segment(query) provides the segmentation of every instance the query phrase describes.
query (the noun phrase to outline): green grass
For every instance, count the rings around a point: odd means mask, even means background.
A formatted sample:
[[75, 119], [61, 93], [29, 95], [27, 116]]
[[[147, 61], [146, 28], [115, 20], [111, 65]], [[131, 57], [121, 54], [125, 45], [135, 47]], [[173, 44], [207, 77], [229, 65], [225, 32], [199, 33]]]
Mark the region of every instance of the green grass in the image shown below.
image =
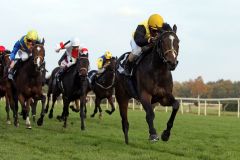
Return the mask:
[[[89, 118], [89, 114], [92, 113], [92, 108], [88, 108], [88, 117], [86, 120], [86, 131], [80, 131], [80, 125], [79, 114], [71, 112], [70, 113], [67, 129], [62, 128], [63, 123], [58, 122], [55, 118], [51, 120], [46, 116], [43, 127], [39, 127], [35, 124], [32, 124], [32, 130], [25, 129], [24, 121], [20, 118], [20, 127], [16, 128], [12, 125], [6, 125], [6, 115], [3, 103], [0, 101], [0, 160], [36, 160], [40, 159], [53, 160], [66, 160], [71, 159], [76, 160], [81, 159], [88, 160], [92, 160], [96, 159], [101, 160], [125, 160], [129, 159], [138, 160], [150, 159], [171, 160], [236, 160], [240, 160], [240, 120], [235, 116], [198, 116], [194, 114], [186, 114], [182, 115], [179, 113], [176, 118], [175, 124], [172, 130], [170, 140], [167, 142], [160, 141], [155, 143], [148, 142], [148, 129], [145, 120], [145, 112], [138, 110], [133, 111], [129, 109], [129, 121], [130, 125], [129, 136], [129, 145], [125, 145], [123, 134], [121, 128], [121, 122], [118, 109], [111, 117], [104, 113], [102, 121], [97, 118]], [[158, 111], [155, 117], [155, 127], [160, 135], [166, 125], [170, 112]], [[61, 112], [61, 107], [57, 106], [54, 113], [54, 117]]]

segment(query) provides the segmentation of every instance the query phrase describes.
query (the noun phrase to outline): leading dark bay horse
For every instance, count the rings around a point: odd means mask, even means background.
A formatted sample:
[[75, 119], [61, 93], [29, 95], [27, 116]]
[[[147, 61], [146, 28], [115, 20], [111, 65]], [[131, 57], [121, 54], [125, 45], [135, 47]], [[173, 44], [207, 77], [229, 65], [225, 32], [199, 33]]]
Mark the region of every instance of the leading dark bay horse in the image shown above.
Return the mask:
[[[143, 54], [144, 58], [139, 62], [135, 68], [135, 72], [131, 78], [138, 98], [142, 105], [146, 113], [146, 120], [148, 124], [149, 130], [149, 140], [154, 141], [159, 140], [156, 130], [153, 123], [155, 115], [152, 104], [159, 102], [163, 106], [172, 106], [172, 112], [170, 117], [167, 123], [167, 128], [162, 132], [161, 139], [164, 141], [168, 141], [175, 117], [179, 107], [179, 103], [174, 97], [172, 93], [173, 83], [171, 71], [175, 69], [178, 63], [177, 59], [179, 48], [179, 40], [176, 34], [177, 27], [175, 24], [172, 29], [169, 24], [164, 24], [162, 29], [159, 32], [156, 42], [147, 50]], [[124, 75], [117, 71], [116, 80], [116, 86], [115, 88], [117, 101], [119, 105], [120, 113], [122, 120], [122, 129], [124, 133], [125, 139], [125, 143], [128, 144], [128, 136], [129, 124], [127, 115], [128, 107], [128, 102], [131, 97], [133, 97], [128, 90], [128, 87], [126, 82], [128, 79]], [[118, 66], [120, 64], [125, 54], [120, 57], [118, 61]]]
[[106, 110], [106, 114], [107, 112], [110, 116], [115, 110], [115, 106], [114, 105], [112, 96], [114, 91], [115, 79], [115, 74], [116, 62], [117, 58], [116, 57], [112, 57], [109, 64], [107, 64], [107, 65], [104, 72], [100, 75], [97, 78], [96, 75], [97, 71], [95, 70], [93, 70], [88, 73], [88, 77], [91, 82], [90, 82], [91, 84], [89, 88], [88, 93], [91, 89], [95, 94], [96, 95], [95, 100], [95, 106], [94, 113], [90, 116], [93, 117], [94, 117], [97, 112], [99, 111], [99, 118], [103, 117], [102, 116], [102, 110], [100, 104], [102, 100], [102, 99], [107, 98], [107, 99], [111, 106], [111, 110]]
[[18, 117], [18, 99], [19, 99], [22, 109], [23, 119], [26, 119], [26, 128], [30, 129], [31, 127], [29, 116], [30, 104], [33, 98], [34, 99], [40, 99], [43, 101], [42, 106], [40, 117], [37, 122], [39, 126], [43, 124], [44, 113], [45, 101], [45, 96], [43, 95], [42, 86], [42, 75], [44, 60], [45, 55], [44, 42], [41, 44], [37, 44], [33, 47], [32, 52], [32, 54], [26, 61], [22, 62], [21, 66], [18, 70], [14, 77], [14, 81], [10, 80], [9, 81], [11, 85], [8, 90], [10, 102], [10, 105], [13, 111], [14, 117], [14, 125], [18, 127], [19, 126]]

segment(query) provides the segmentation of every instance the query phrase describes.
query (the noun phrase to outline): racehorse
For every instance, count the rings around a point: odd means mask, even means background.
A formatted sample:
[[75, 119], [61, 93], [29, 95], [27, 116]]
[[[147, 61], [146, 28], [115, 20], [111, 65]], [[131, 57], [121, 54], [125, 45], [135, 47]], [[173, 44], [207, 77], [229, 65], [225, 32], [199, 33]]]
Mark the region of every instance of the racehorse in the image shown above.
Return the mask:
[[90, 117], [94, 117], [97, 112], [99, 111], [99, 118], [103, 117], [102, 116], [102, 110], [100, 104], [102, 99], [107, 98], [107, 99], [111, 106], [111, 110], [106, 110], [106, 112], [110, 115], [115, 111], [115, 107], [113, 101], [112, 95], [113, 95], [115, 80], [115, 74], [116, 62], [117, 58], [116, 57], [112, 57], [109, 64], [106, 67], [104, 72], [98, 77], [96, 77], [97, 75], [96, 76], [97, 71], [95, 70], [93, 70], [88, 73], [88, 77], [91, 82], [88, 92], [92, 89], [96, 96], [95, 101], [95, 108], [93, 113]]
[[10, 51], [8, 50], [4, 51], [0, 56], [0, 98], [5, 97], [6, 106], [5, 107], [7, 115], [7, 124], [11, 124], [9, 112], [10, 110], [9, 99], [8, 99], [6, 90], [7, 88], [7, 72], [8, 64], [10, 63], [9, 54], [10, 56]]
[[85, 129], [84, 119], [85, 117], [84, 108], [86, 108], [86, 100], [88, 83], [87, 80], [87, 76], [89, 65], [88, 55], [80, 55], [79, 56], [75, 65], [75, 68], [74, 66], [70, 68], [68, 73], [67, 71], [62, 78], [63, 90], [62, 94], [63, 102], [63, 108], [62, 117], [64, 121], [64, 123], [63, 127], [66, 128], [67, 126], [67, 118], [69, 114], [69, 105], [71, 101], [74, 101], [80, 99], [80, 112], [81, 126], [81, 130]]
[[[49, 106], [50, 100], [51, 99], [52, 99], [52, 103], [51, 108], [49, 113], [48, 116], [51, 120], [53, 117], [53, 112], [55, 103], [57, 99], [60, 95], [62, 92], [62, 91], [59, 87], [57, 83], [56, 75], [60, 69], [60, 67], [56, 67], [52, 72], [50, 76], [46, 79], [46, 83], [48, 86], [47, 99], [47, 103], [45, 109], [45, 113], [48, 113]], [[79, 112], [80, 109], [79, 100], [75, 100], [75, 104], [77, 109], [76, 109], [72, 106], [69, 107], [75, 112]], [[60, 121], [62, 121], [62, 116], [57, 116], [57, 119]]]
[[[87, 76], [89, 65], [88, 55], [79, 55], [75, 64], [68, 68], [68, 70], [63, 74], [61, 82], [63, 87], [64, 88], [60, 89], [59, 85], [57, 85], [55, 74], [58, 72], [59, 68], [55, 68], [52, 73], [49, 82], [49, 87], [50, 91], [48, 91], [48, 102], [50, 98], [50, 94], [52, 94], [53, 100], [53, 105], [52, 103], [53, 106], [55, 102], [57, 97], [62, 93], [63, 105], [63, 111], [61, 116], [57, 116], [60, 117], [63, 121], [64, 119], [64, 123], [63, 127], [66, 128], [67, 126], [67, 118], [69, 114], [69, 105], [71, 101], [74, 101], [80, 99], [80, 109], [81, 129], [84, 130], [85, 128], [84, 123], [84, 119], [85, 115], [84, 112], [84, 108], [86, 108], [86, 99], [88, 83], [87, 82]], [[52, 108], [50, 112], [51, 113], [53, 108]]]
[[[142, 53], [142, 57], [138, 64], [134, 68], [133, 77], [129, 78], [117, 71], [116, 78], [116, 86], [115, 88], [117, 101], [119, 105], [120, 113], [122, 121], [122, 128], [125, 138], [125, 143], [128, 144], [128, 134], [129, 126], [128, 119], [127, 115], [128, 101], [133, 96], [129, 90], [128, 92], [127, 80], [132, 80], [136, 93], [137, 97], [143, 106], [146, 113], [146, 120], [148, 124], [149, 130], [149, 141], [155, 141], [159, 140], [156, 130], [153, 123], [155, 115], [152, 104], [159, 102], [163, 106], [172, 106], [172, 112], [170, 117], [167, 123], [167, 128], [162, 132], [161, 139], [164, 141], [168, 141], [170, 134], [171, 129], [177, 112], [179, 108], [179, 103], [172, 94], [173, 84], [172, 76], [171, 72], [175, 69], [178, 63], [177, 59], [179, 48], [179, 41], [178, 37], [176, 33], [177, 29], [177, 25], [173, 25], [173, 30], [169, 24], [164, 24], [162, 28], [163, 29], [159, 29], [159, 33], [155, 42], [147, 49]], [[119, 70], [119, 66], [123, 59], [123, 57], [127, 57], [126, 53], [118, 59], [117, 64]]]
[[29, 114], [30, 104], [33, 98], [34, 99], [41, 99], [43, 103], [42, 104], [42, 108], [41, 112], [40, 117], [37, 122], [37, 123], [40, 127], [43, 123], [44, 114], [45, 100], [46, 99], [42, 91], [42, 75], [45, 53], [44, 44], [44, 40], [43, 43], [34, 45], [34, 46], [32, 50], [32, 55], [25, 61], [21, 62], [21, 69], [20, 67], [14, 77], [14, 81], [10, 80], [11, 87], [8, 88], [9, 97], [10, 101], [10, 105], [13, 111], [14, 117], [14, 124], [17, 128], [19, 126], [18, 117], [18, 98], [22, 107], [23, 119], [27, 120], [26, 121], [26, 128], [31, 129], [31, 124], [29, 118]]

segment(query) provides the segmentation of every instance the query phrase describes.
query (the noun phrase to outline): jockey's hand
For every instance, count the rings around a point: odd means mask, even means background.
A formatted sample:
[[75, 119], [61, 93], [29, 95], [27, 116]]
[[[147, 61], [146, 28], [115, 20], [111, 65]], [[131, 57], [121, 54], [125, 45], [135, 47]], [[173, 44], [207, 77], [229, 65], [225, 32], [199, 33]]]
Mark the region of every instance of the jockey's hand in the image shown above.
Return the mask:
[[149, 43], [155, 43], [157, 39], [157, 37], [150, 37], [148, 40]]
[[55, 51], [56, 51], [58, 54], [61, 49], [61, 46], [57, 44], [56, 47]]
[[61, 49], [62, 48], [59, 48], [55, 49], [56, 52], [59, 53]]

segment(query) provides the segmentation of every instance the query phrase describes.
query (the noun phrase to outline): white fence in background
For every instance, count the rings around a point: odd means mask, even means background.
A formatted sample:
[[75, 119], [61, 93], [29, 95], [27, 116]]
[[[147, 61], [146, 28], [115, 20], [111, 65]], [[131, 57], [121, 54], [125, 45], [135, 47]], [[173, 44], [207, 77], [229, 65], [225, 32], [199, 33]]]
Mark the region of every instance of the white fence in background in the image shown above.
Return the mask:
[[[187, 98], [177, 97], [176, 99], [179, 101], [180, 105], [180, 113], [182, 114], [190, 112], [195, 113], [198, 115], [204, 114], [203, 115], [207, 116], [207, 114], [211, 114], [210, 111], [210, 109], [215, 113], [220, 117], [224, 112], [225, 111], [222, 111], [223, 106], [222, 104], [223, 102], [228, 103], [236, 103], [237, 105], [237, 112], [231, 112], [231, 115], [235, 115], [235, 113], [239, 119], [240, 117], [240, 98], [215, 98], [211, 99], [205, 98]], [[140, 109], [142, 111], [143, 109], [142, 105], [140, 103], [134, 99], [130, 99], [129, 102], [129, 108], [133, 110], [138, 109]], [[94, 103], [95, 95], [89, 95], [87, 96], [88, 100], [88, 105], [91, 107], [95, 106], [94, 105]], [[154, 111], [155, 110], [161, 110], [159, 109], [163, 107], [157, 107], [161, 105], [156, 103]], [[118, 105], [114, 95], [113, 97], [114, 99], [114, 104], [117, 109], [118, 107]], [[109, 108], [109, 104], [107, 100], [106, 101], [106, 108]], [[168, 112], [168, 107], [164, 107], [165, 112]], [[0, 99], [4, 101], [5, 101], [5, 98]], [[62, 100], [60, 100], [61, 105], [62, 104]], [[56, 101], [56, 105], [58, 102], [59, 101]]]
[[[211, 99], [205, 98], [187, 98], [177, 97], [176, 99], [179, 101], [180, 105], [180, 110], [181, 114], [184, 114], [184, 109], [187, 106], [193, 105], [194, 103], [194, 101], [197, 105], [197, 114], [200, 115], [202, 114], [206, 116], [207, 114], [207, 108], [215, 108], [216, 112], [217, 110], [217, 114], [220, 118], [222, 111], [222, 102], [237, 103], [237, 115], [238, 119], [240, 116], [240, 98], [215, 98]], [[138, 109], [143, 110], [143, 108], [141, 104], [137, 102], [136, 101], [135, 99], [131, 99], [130, 101], [129, 99], [129, 108], [131, 108], [133, 110]], [[94, 101], [95, 95], [88, 95], [88, 102], [90, 106], [90, 107], [94, 106]], [[113, 95], [114, 99], [114, 103], [117, 108], [118, 106], [115, 98]], [[109, 108], [109, 105], [107, 100], [106, 103], [106, 107]], [[168, 112], [168, 107], [165, 107], [165, 111]], [[155, 111], [157, 107], [157, 106], [161, 106], [159, 104], [155, 106]], [[234, 114], [236, 113], [236, 112], [231, 112]], [[201, 112], [202, 108], [204, 110]], [[188, 111], [187, 111], [185, 112], [190, 112]]]

